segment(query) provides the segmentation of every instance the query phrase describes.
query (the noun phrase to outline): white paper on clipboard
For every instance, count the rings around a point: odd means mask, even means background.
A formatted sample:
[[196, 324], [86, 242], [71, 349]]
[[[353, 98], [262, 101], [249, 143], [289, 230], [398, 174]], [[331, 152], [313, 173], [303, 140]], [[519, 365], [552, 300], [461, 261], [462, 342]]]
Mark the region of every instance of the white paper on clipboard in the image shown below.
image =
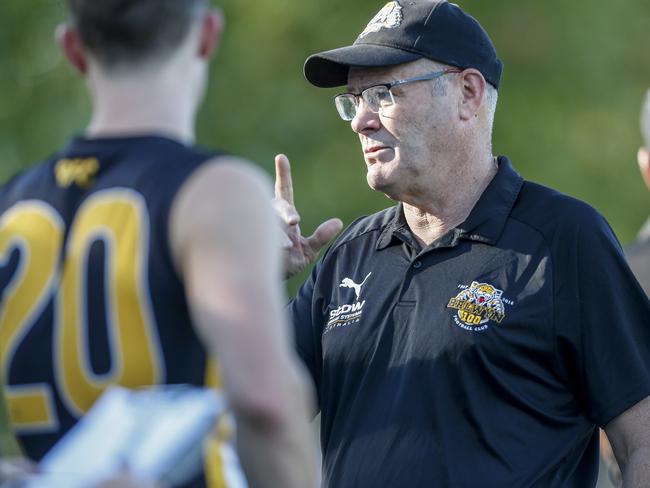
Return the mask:
[[113, 387], [106, 391], [89, 412], [54, 447], [43, 459], [39, 465], [42, 475], [27, 483], [28, 488], [86, 488], [118, 474], [126, 465], [134, 477], [146, 480], [159, 480], [164, 478], [193, 451], [197, 451], [203, 440], [214, 428], [218, 416], [224, 413], [226, 406], [225, 399], [213, 390], [178, 385], [139, 390], [130, 390], [119, 387]]

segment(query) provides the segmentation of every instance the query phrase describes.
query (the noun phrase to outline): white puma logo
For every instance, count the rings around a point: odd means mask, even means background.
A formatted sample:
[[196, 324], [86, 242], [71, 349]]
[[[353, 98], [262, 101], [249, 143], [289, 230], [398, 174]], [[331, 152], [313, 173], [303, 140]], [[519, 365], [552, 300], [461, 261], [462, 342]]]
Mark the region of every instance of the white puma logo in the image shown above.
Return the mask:
[[360, 298], [361, 288], [372, 273], [373, 272], [369, 272], [368, 274], [360, 284], [355, 283], [352, 279], [348, 278], [344, 278], [339, 286], [340, 287], [352, 288], [355, 292], [357, 300]]

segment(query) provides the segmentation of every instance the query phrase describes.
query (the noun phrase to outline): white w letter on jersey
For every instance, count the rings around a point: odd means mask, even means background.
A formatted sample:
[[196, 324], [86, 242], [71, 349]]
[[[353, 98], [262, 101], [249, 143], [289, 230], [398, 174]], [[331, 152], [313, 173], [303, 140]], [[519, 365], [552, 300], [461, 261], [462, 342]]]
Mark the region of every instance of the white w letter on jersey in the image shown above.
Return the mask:
[[365, 283], [368, 278], [373, 272], [369, 272], [368, 274], [360, 284], [355, 283], [352, 279], [346, 277], [342, 281], [339, 287], [343, 287], [350, 288], [354, 289], [356, 295], [356, 299], [359, 300], [360, 295], [361, 291], [361, 288]]

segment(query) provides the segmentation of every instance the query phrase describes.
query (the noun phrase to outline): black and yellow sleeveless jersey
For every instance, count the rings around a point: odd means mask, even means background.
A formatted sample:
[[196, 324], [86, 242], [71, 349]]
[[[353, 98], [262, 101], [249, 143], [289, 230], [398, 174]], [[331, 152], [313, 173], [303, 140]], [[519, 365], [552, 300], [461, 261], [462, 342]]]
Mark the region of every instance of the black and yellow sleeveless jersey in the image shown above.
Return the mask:
[[[26, 455], [38, 461], [111, 384], [129, 387], [178, 383], [205, 385], [209, 378], [206, 355], [191, 325], [183, 284], [174, 269], [168, 245], [168, 220], [171, 203], [187, 176], [214, 155], [160, 136], [117, 138], [73, 139], [63, 151], [41, 164], [17, 175], [0, 189], [0, 369], [4, 374], [9, 417]], [[231, 455], [227, 452], [215, 452], [216, 457], [207, 467], [208, 478], [215, 478], [207, 486], [239, 486], [235, 476], [224, 472], [219, 454]]]

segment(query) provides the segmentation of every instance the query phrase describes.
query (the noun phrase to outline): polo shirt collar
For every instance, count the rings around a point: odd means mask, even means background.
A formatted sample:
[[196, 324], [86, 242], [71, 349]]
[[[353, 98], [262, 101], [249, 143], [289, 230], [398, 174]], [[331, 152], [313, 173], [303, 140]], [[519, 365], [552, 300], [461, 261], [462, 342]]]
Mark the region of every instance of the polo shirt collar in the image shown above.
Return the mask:
[[[467, 219], [453, 231], [456, 238], [463, 238], [489, 244], [494, 245], [502, 233], [512, 209], [522, 187], [523, 179], [513, 168], [508, 158], [502, 155], [498, 159], [499, 170], [487, 187], [470, 213]], [[384, 249], [396, 240], [403, 242], [409, 242], [410, 231], [404, 216], [402, 202], [389, 210], [392, 214], [380, 235], [376, 246], [377, 250]]]
[[502, 232], [523, 184], [523, 179], [513, 168], [508, 158], [501, 155], [498, 159], [498, 172], [483, 193], [465, 221], [458, 226], [462, 237], [492, 245], [496, 243]]
[[411, 233], [406, 221], [403, 210], [403, 205], [401, 202], [389, 209], [389, 217], [388, 224], [383, 229], [377, 241], [376, 249], [380, 250], [384, 249], [394, 242], [409, 242]]

